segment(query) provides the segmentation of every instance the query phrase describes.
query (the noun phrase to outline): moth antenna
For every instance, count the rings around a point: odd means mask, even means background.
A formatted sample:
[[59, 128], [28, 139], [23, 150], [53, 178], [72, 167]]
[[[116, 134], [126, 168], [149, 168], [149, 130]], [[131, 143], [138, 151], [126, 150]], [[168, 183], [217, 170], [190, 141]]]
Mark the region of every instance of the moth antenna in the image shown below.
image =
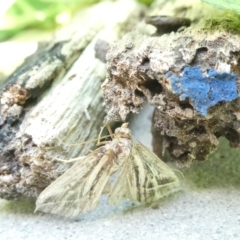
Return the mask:
[[[94, 141], [98, 141], [100, 139], [104, 139], [108, 137], [112, 137], [112, 135], [108, 134], [110, 135], [106, 135], [99, 138], [100, 137], [96, 138], [82, 142], [76, 143], [67, 143], [63, 142], [59, 137], [58, 140], [62, 145], [73, 146], [83, 145]], [[56, 147], [54, 146], [52, 147], [43, 147], [43, 149], [48, 149], [46, 150], [50, 149], [54, 149]]]
[[69, 159], [71, 160], [66, 160], [58, 158], [52, 157], [51, 158], [55, 161], [57, 161], [62, 162], [67, 164], [70, 163], [78, 161], [85, 158], [87, 156], [80, 156], [80, 157]]
[[177, 169], [171, 168], [172, 170], [177, 172], [181, 174], [183, 178], [185, 178], [184, 174], [179, 170]]
[[133, 139], [142, 145], [143, 145], [138, 139], [131, 134], [132, 139]]
[[[97, 140], [101, 139], [99, 140], [104, 139], [108, 137], [112, 137], [112, 135], [108, 134], [109, 135], [105, 135], [99, 138], [100, 137], [96, 138], [82, 142], [78, 143], [70, 144], [66, 144], [65, 142], [65, 145], [73, 146], [86, 144], [94, 141], [99, 141]], [[62, 143], [64, 143], [63, 141]]]

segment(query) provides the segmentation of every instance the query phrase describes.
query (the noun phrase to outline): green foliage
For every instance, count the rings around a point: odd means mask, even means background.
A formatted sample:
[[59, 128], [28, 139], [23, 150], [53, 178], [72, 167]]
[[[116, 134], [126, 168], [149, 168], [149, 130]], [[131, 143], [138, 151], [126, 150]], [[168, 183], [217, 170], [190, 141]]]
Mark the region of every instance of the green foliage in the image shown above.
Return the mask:
[[[27, 29], [33, 28], [43, 30], [50, 30], [55, 28], [60, 24], [56, 21], [56, 17], [60, 14], [65, 13], [69, 14], [70, 19], [75, 12], [84, 7], [101, 1], [103, 0], [15, 0], [14, 4], [4, 13], [8, 21], [6, 25], [0, 29], [0, 42], [12, 37], [21, 32]], [[140, 2], [149, 5], [154, 1], [152, 0], [137, 0]], [[1, 8], [1, 1], [0, 6]]]
[[138, 0], [139, 2], [144, 4], [149, 5], [152, 3], [153, 3], [154, 0]]
[[86, 6], [101, 1], [99, 0], [46, 0], [16, 0], [12, 6], [5, 12], [5, 16], [8, 20], [6, 26], [0, 30], [0, 41], [3, 41], [13, 36], [26, 29], [35, 28], [44, 30], [53, 29], [60, 24], [56, 20], [57, 16], [62, 13], [68, 13], [70, 17], [78, 10]]

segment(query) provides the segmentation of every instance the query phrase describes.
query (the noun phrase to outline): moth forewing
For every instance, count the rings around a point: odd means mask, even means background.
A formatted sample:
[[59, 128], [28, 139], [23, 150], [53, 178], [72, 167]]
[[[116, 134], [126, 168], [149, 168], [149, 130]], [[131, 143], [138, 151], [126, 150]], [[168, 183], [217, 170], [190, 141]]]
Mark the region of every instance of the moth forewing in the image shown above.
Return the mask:
[[111, 149], [107, 151], [107, 152], [102, 158], [98, 165], [95, 168], [91, 174], [84, 188], [83, 195], [87, 195], [89, 196], [87, 201], [88, 202], [84, 203], [84, 211], [82, 212], [87, 212], [92, 210], [96, 208], [99, 203], [101, 196], [106, 188], [106, 186], [109, 182], [110, 178], [114, 172], [116, 172], [118, 168], [118, 166], [116, 163], [115, 156], [114, 152]]
[[106, 151], [105, 146], [99, 148], [82, 160], [74, 165], [67, 171], [43, 191], [38, 198], [36, 204], [36, 211], [51, 212], [49, 213], [57, 214], [69, 217], [73, 217], [86, 212], [93, 210], [98, 204], [102, 193], [109, 180], [110, 176], [117, 170], [115, 160], [115, 156], [111, 149]]
[[96, 165], [90, 173], [87, 178], [84, 187], [83, 191], [83, 195], [87, 194], [98, 185], [100, 185], [98, 187], [102, 189], [102, 191], [108, 182], [109, 178], [107, 178], [107, 176], [111, 176], [118, 168], [116, 165], [114, 152], [111, 149], [107, 151], [101, 159]]
[[131, 157], [127, 175], [128, 182], [131, 195], [130, 200], [135, 201], [147, 203], [156, 201], [172, 192], [172, 190], [179, 186], [179, 181], [177, 177], [170, 167], [161, 160], [150, 150], [142, 144], [133, 144]]
[[131, 201], [136, 202], [147, 203], [154, 202], [165, 196], [169, 194], [175, 189], [179, 186], [179, 181], [177, 177], [173, 171], [150, 150], [141, 144], [136, 144], [132, 143], [131, 154], [125, 159], [121, 168], [119, 176], [116, 181], [114, 185], [112, 190], [109, 195], [109, 203], [116, 205], [128, 197]]
[[118, 205], [127, 198], [128, 194], [128, 190], [127, 175], [128, 169], [127, 171], [128, 166], [129, 165], [125, 163], [121, 168], [120, 172], [109, 194], [108, 198], [108, 202], [112, 205]]
[[146, 196], [143, 202], [147, 203], [151, 203], [155, 202], [164, 197], [167, 196], [172, 193], [176, 191], [179, 186], [180, 185], [176, 182], [172, 182], [163, 185], [159, 185], [153, 188], [149, 188], [146, 190], [145, 188], [145, 196]]

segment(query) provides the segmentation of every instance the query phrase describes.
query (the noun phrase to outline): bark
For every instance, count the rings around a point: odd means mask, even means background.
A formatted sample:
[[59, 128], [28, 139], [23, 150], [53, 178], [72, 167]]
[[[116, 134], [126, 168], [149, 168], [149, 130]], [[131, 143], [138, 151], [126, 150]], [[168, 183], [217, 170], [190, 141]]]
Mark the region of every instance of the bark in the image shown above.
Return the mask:
[[82, 18], [78, 20], [78, 31], [73, 33], [69, 30], [72, 26], [57, 34], [53, 42], [42, 45], [35, 54], [27, 59], [18, 69], [1, 84], [1, 108], [0, 149], [0, 197], [7, 199], [16, 199], [22, 196], [37, 197], [38, 193], [69, 168], [71, 164], [65, 164], [52, 160], [55, 158], [68, 159], [88, 154], [89, 150], [95, 145], [94, 141], [84, 145], [78, 144], [87, 140], [96, 138], [103, 123], [104, 113], [104, 108], [102, 101], [101, 85], [106, 76], [105, 64], [98, 60], [95, 56], [94, 46], [99, 39], [111, 42], [119, 38], [134, 25], [143, 9], [134, 1], [123, 0], [115, 2], [105, 2], [81, 12]]
[[[238, 94], [239, 90], [240, 38], [236, 32], [230, 31], [231, 27], [223, 19], [219, 27], [214, 19], [206, 19], [210, 16], [216, 16], [223, 13], [209, 6], [196, 1], [187, 2], [177, 1], [159, 1], [154, 3], [152, 15], [174, 16], [169, 19], [171, 33], [167, 30], [165, 34], [160, 30], [167, 28], [161, 25], [154, 34], [144, 23], [139, 24], [139, 29], [126, 35], [119, 41], [112, 46], [108, 54], [107, 65], [107, 79], [104, 84], [104, 99], [108, 113], [105, 122], [117, 121], [124, 121], [130, 112], [139, 113], [145, 101], [156, 107], [153, 122], [155, 128], [153, 145], [155, 151], [161, 156], [165, 149], [169, 151], [171, 157], [179, 166], [189, 166], [192, 162], [205, 160], [209, 154], [217, 148], [219, 137], [223, 136], [228, 139], [232, 147], [240, 147], [239, 99]], [[192, 24], [188, 27], [188, 18], [192, 20]], [[167, 18], [161, 16], [161, 20], [166, 22]], [[184, 25], [180, 26], [179, 21]], [[162, 7], [160, 11], [158, 6]]]

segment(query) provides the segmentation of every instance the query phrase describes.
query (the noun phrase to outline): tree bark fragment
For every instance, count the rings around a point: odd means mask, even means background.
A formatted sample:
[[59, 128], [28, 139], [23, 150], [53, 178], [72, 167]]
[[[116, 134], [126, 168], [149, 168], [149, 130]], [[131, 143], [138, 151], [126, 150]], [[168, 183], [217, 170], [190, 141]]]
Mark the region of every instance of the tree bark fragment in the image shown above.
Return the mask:
[[[74, 33], [68, 31], [71, 27], [57, 35], [52, 43], [47, 43], [32, 56], [10, 76], [1, 85], [0, 101], [1, 105], [0, 154], [0, 198], [15, 199], [24, 196], [36, 198], [41, 191], [69, 168], [71, 164], [65, 164], [52, 160], [55, 158], [68, 159], [88, 154], [90, 149], [95, 145], [94, 141], [84, 145], [78, 144], [90, 139], [95, 139], [98, 135], [105, 114], [102, 102], [101, 84], [105, 79], [106, 72], [104, 63], [95, 58], [94, 46], [98, 39], [112, 42], [120, 37], [129, 30], [142, 12], [143, 8], [134, 1], [121, 0], [116, 2], [105, 2], [82, 12], [82, 19], [78, 21], [78, 31]], [[129, 21], [134, 15], [134, 20]]]
[[[118, 42], [112, 45], [107, 57], [107, 79], [104, 84], [104, 100], [108, 114], [104, 121], [108, 122], [115, 121], [124, 121], [130, 112], [139, 113], [145, 101], [156, 107], [153, 122], [155, 129], [154, 150], [160, 154], [167, 148], [171, 157], [180, 166], [189, 166], [192, 162], [205, 160], [210, 153], [218, 147], [218, 137], [224, 136], [228, 139], [232, 147], [240, 147], [239, 97], [240, 51], [240, 39], [238, 34], [220, 30], [209, 31], [204, 29], [204, 20], [214, 11], [219, 11], [198, 1], [184, 2], [176, 0], [165, 2], [161, 1], [155, 2], [155, 7], [151, 15], [165, 15], [188, 18], [192, 20], [191, 26], [179, 29], [174, 32], [158, 35], [149, 33], [142, 22], [139, 29], [126, 35]], [[157, 7], [159, 2], [163, 4], [160, 12]], [[158, 134], [161, 141], [156, 145]]]

